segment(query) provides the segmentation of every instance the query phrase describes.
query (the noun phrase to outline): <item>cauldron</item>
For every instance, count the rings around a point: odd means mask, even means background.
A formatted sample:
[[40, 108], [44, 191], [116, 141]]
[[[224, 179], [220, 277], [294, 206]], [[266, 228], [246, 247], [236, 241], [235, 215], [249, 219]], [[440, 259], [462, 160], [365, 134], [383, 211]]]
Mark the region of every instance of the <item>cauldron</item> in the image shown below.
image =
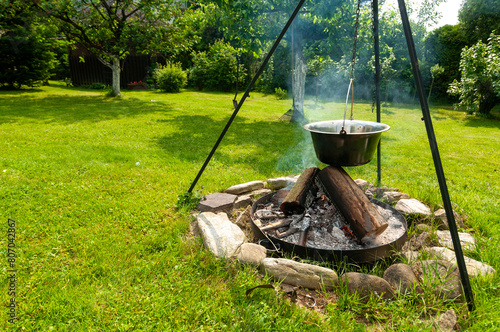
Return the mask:
[[[368, 121], [352, 120], [332, 120], [306, 124], [303, 128], [311, 133], [312, 138], [317, 158], [323, 163], [336, 166], [356, 166], [368, 163], [372, 158], [380, 139], [382, 133], [391, 128], [386, 124]], [[343, 127], [345, 132], [340, 133]]]

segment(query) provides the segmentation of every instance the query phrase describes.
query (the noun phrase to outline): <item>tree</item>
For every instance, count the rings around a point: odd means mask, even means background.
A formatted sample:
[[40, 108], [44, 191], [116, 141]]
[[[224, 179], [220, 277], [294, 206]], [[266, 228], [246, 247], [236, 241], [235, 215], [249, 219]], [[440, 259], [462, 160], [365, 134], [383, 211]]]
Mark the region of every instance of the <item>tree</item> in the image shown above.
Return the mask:
[[178, 1], [171, 0], [58, 0], [43, 1], [33, 0], [37, 10], [55, 22], [72, 43], [78, 43], [87, 49], [92, 54], [96, 55], [101, 62], [112, 70], [112, 87], [114, 95], [120, 96], [120, 76], [121, 68], [120, 63], [130, 52], [147, 53], [154, 49], [161, 49], [165, 42], [177, 42], [181, 45], [189, 41], [179, 38], [179, 34], [174, 25], [175, 19], [180, 14]]
[[462, 53], [460, 64], [461, 80], [453, 82], [450, 86], [449, 93], [454, 95], [458, 95], [460, 99], [458, 106], [464, 107], [468, 113], [480, 112], [479, 115], [488, 116], [491, 110], [496, 104], [500, 103], [500, 35], [495, 35], [491, 34], [487, 45], [480, 41], [476, 44], [470, 47], [465, 47]]
[[56, 63], [55, 55], [51, 50], [51, 46], [56, 41], [50, 37], [54, 37], [54, 32], [51, 27], [38, 24], [36, 18], [33, 14], [28, 5], [19, 1], [6, 1], [0, 3], [0, 85], [4, 84], [11, 88], [19, 88], [23, 85], [31, 86], [48, 80]]
[[447, 97], [447, 91], [450, 83], [460, 79], [460, 57], [462, 50], [467, 44], [467, 39], [460, 25], [446, 25], [430, 32], [425, 41], [425, 57], [426, 61], [430, 66], [438, 64], [444, 69], [443, 75], [440, 75], [438, 79], [434, 81], [433, 90], [436, 97]]
[[430, 70], [431, 75], [432, 79], [427, 99], [428, 104], [429, 103], [431, 95], [434, 82], [436, 78], [436, 77], [441, 76], [444, 72], [444, 68], [442, 67], [438, 64], [437, 64], [433, 66], [432, 66]]
[[466, 36], [469, 38], [468, 45], [474, 44], [478, 41], [486, 42], [492, 32], [495, 31], [500, 32], [500, 1], [496, 0], [464, 0], [461, 8], [459, 12], [459, 20], [460, 24], [465, 31]]

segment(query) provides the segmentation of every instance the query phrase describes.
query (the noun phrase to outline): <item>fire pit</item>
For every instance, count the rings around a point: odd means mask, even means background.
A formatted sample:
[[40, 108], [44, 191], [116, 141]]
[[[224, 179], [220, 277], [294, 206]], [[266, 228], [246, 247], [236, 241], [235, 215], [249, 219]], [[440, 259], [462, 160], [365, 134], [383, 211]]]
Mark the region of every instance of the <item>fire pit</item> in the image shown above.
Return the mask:
[[340, 208], [335, 202], [335, 197], [329, 184], [325, 184], [325, 174], [330, 172], [321, 171], [319, 175], [313, 174], [314, 185], [308, 186], [306, 196], [308, 196], [304, 209], [292, 210], [288, 214], [283, 211], [283, 204], [295, 187], [290, 190], [281, 190], [263, 197], [254, 203], [251, 211], [252, 221], [251, 225], [256, 238], [269, 240], [284, 251], [292, 253], [301, 257], [322, 261], [336, 261], [346, 258], [352, 262], [363, 263], [372, 262], [388, 256], [395, 250], [399, 249], [406, 241], [407, 224], [405, 218], [397, 211], [389, 205], [375, 199], [369, 200], [364, 197], [383, 219], [386, 224], [380, 225], [382, 230], [366, 233], [357, 228], [350, 215], [345, 216], [345, 208]]
[[[310, 132], [318, 159], [322, 162], [330, 165], [345, 166], [356, 166], [366, 164], [372, 159], [382, 133], [391, 128], [386, 124], [368, 121], [350, 120], [337, 120], [333, 121], [328, 121], [316, 122], [305, 125], [304, 129]], [[341, 132], [343, 128], [346, 132]]]

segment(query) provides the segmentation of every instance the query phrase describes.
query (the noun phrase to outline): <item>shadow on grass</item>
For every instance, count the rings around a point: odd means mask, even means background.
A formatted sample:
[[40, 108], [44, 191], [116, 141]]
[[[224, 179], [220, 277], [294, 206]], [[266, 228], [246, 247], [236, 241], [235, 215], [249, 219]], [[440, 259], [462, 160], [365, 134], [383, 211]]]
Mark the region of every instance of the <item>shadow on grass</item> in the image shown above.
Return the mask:
[[52, 123], [70, 124], [85, 121], [96, 122], [125, 117], [132, 117], [146, 113], [157, 112], [167, 112], [171, 110], [169, 106], [161, 102], [153, 102], [145, 101], [134, 98], [123, 99], [106, 97], [102, 95], [80, 96], [63, 95], [65, 96], [51, 95], [42, 97], [38, 94], [20, 96], [16, 93], [17, 98], [4, 98], [0, 107], [0, 124], [17, 122], [19, 118], [38, 120], [44, 121], [48, 123]]
[[496, 119], [488, 119], [480, 117], [475, 116], [471, 116], [466, 119], [466, 123], [464, 124], [468, 127], [481, 128], [495, 128], [500, 129], [500, 120]]
[[[263, 121], [253, 122], [246, 121], [244, 117], [236, 117], [214, 155], [212, 162], [216, 159], [223, 160], [224, 166], [235, 166], [240, 165], [244, 166], [253, 165], [261, 171], [269, 171], [274, 169], [277, 161], [290, 147], [301, 139], [300, 128], [290, 128], [291, 125], [281, 122], [267, 122]], [[173, 124], [176, 128], [172, 134], [157, 138], [158, 145], [173, 157], [197, 163], [201, 166], [210, 153], [226, 124], [226, 121], [218, 121], [208, 116], [198, 115], [181, 115], [165, 121]], [[275, 140], [278, 135], [279, 141]]]

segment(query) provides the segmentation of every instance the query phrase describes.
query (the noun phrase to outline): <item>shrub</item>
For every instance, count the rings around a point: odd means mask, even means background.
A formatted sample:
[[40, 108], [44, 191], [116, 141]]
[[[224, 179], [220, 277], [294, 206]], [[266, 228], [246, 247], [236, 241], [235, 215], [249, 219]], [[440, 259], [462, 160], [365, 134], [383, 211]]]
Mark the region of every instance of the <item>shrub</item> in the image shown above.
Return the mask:
[[465, 108], [468, 113], [472, 114], [476, 112], [483, 116], [490, 116], [490, 112], [494, 106], [500, 102], [500, 35], [492, 35], [486, 45], [480, 41], [476, 44], [469, 47], [464, 48], [461, 55], [460, 65], [461, 79], [460, 81], [455, 80], [451, 83], [448, 92], [452, 95], [456, 95], [461, 99], [457, 106]]
[[[201, 90], [205, 88], [213, 90], [225, 91], [229, 91], [235, 86], [237, 78], [237, 67], [236, 50], [228, 44], [218, 40], [214, 45], [211, 46], [208, 52], [196, 52], [192, 54], [194, 66], [189, 69], [189, 81], [191, 85], [196, 87]], [[239, 81], [244, 82], [246, 75], [246, 70], [240, 65], [239, 72]]]
[[275, 88], [275, 91], [276, 99], [281, 100], [283, 100], [287, 98], [287, 90], [284, 90], [284, 89], [277, 87], [279, 88]]
[[187, 82], [187, 73], [182, 70], [180, 63], [173, 64], [168, 64], [164, 66], [158, 63], [153, 72], [153, 77], [155, 80], [158, 88], [166, 92], [179, 92], [181, 88], [185, 86]]

